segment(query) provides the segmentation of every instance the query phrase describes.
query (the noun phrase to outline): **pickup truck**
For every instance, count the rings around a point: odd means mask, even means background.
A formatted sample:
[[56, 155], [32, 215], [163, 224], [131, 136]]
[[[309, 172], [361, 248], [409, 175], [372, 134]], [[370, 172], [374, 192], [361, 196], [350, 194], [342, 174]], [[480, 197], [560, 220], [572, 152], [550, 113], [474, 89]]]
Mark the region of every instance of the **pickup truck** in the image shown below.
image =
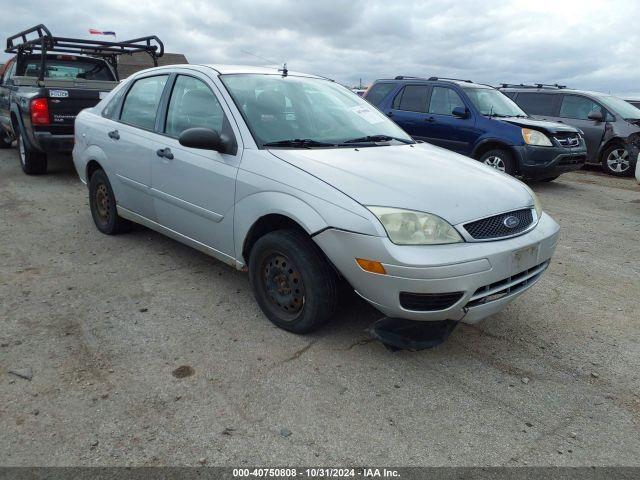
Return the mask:
[[163, 43], [154, 36], [119, 42], [112, 42], [54, 37], [44, 25], [39, 25], [8, 38], [6, 52], [17, 54], [8, 61], [0, 75], [0, 148], [10, 148], [13, 141], [17, 141], [20, 162], [24, 172], [31, 175], [47, 173], [47, 154], [52, 152], [71, 153], [74, 143], [74, 121], [80, 111], [94, 106], [118, 84], [117, 55], [141, 52], [149, 53], [157, 66], [157, 58], [163, 54]]

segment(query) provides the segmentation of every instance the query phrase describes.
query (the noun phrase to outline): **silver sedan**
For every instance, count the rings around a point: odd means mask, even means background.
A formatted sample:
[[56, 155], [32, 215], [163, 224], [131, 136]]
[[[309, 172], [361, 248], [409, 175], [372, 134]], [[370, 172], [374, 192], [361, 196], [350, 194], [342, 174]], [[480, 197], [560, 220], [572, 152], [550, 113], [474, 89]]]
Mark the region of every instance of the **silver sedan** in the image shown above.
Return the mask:
[[248, 272], [255, 297], [266, 316], [279, 327], [298, 333], [307, 333], [332, 317], [337, 307], [339, 284], [346, 283], [386, 316], [425, 321], [444, 320], [476, 322], [499, 311], [536, 282], [547, 267], [557, 245], [559, 226], [543, 211], [534, 193], [523, 183], [471, 159], [425, 143], [417, 143], [391, 120], [351, 91], [325, 78], [267, 68], [205, 65], [181, 65], [150, 69], [129, 77], [95, 107], [82, 112], [76, 119], [74, 161], [80, 179], [88, 185], [90, 209], [97, 229], [108, 235], [126, 231], [135, 221]]

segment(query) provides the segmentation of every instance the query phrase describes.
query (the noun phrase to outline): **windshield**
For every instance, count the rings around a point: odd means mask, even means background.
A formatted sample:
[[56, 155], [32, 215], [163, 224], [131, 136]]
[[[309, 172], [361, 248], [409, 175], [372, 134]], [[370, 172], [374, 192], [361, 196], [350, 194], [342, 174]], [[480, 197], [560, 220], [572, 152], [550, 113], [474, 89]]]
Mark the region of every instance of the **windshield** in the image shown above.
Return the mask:
[[383, 142], [413, 143], [412, 139], [400, 128], [374, 107], [354, 93], [336, 83], [324, 79], [262, 74], [230, 74], [219, 76], [241, 112], [259, 147], [274, 146], [293, 148], [309, 148], [327, 146], [352, 146], [356, 143], [365, 143], [373, 146]]
[[[115, 81], [114, 76], [110, 69], [104, 61], [84, 60], [81, 58], [71, 57], [68, 59], [59, 59], [47, 58], [45, 61], [45, 73], [43, 77], [53, 79], [78, 79], [108, 81]], [[33, 77], [40, 77], [41, 62], [39, 58], [28, 59], [25, 64], [24, 71], [24, 76]]]
[[475, 106], [483, 115], [504, 116], [521, 116], [526, 117], [527, 115], [519, 106], [504, 94], [497, 90], [489, 88], [463, 88]]
[[606, 95], [597, 95], [596, 98], [605, 105], [606, 108], [612, 111], [624, 119], [629, 120], [636, 120], [640, 119], [640, 110], [623, 99], [614, 96]]

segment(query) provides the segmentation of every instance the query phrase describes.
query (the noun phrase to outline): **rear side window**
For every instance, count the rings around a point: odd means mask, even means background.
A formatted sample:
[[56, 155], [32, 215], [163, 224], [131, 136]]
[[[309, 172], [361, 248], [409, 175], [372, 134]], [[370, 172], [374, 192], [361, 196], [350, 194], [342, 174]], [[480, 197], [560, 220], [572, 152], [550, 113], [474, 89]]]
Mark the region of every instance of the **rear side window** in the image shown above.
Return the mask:
[[374, 105], [379, 105], [390, 92], [394, 89], [396, 85], [392, 83], [375, 83], [371, 88], [367, 94], [365, 98], [369, 102]]
[[[81, 58], [71, 57], [69, 58], [46, 59], [44, 77], [54, 79], [77, 79], [107, 81], [115, 81], [115, 77], [105, 61], [85, 60]], [[41, 62], [39, 58], [34, 58], [29, 60], [25, 63], [24, 70], [24, 75], [30, 77], [39, 77], [41, 69]]]
[[224, 112], [215, 95], [205, 83], [195, 78], [179, 74], [173, 88], [167, 114], [165, 131], [169, 136], [177, 137], [186, 129], [198, 127], [210, 128], [221, 134], [224, 120]]
[[128, 92], [124, 102], [120, 119], [121, 121], [144, 129], [153, 130], [155, 125], [156, 115], [164, 87], [169, 75], [156, 76], [143, 78], [136, 81]]
[[452, 115], [453, 108], [460, 107], [466, 107], [458, 94], [453, 89], [445, 87], [437, 87], [433, 87], [429, 108], [429, 113], [443, 115]]
[[560, 111], [560, 117], [567, 118], [584, 120], [588, 120], [589, 113], [596, 111], [602, 112], [602, 107], [597, 103], [585, 97], [574, 95], [564, 95]]
[[427, 106], [429, 87], [422, 85], [407, 85], [398, 95], [394, 100], [394, 108], [401, 110], [417, 112], [427, 112]]
[[102, 115], [103, 117], [115, 120], [118, 116], [122, 98], [123, 98], [127, 88], [120, 88], [112, 97], [102, 111]]
[[540, 115], [555, 116], [561, 96], [560, 95], [536, 93], [526, 93], [522, 92], [517, 94], [516, 102], [524, 111], [530, 115]]

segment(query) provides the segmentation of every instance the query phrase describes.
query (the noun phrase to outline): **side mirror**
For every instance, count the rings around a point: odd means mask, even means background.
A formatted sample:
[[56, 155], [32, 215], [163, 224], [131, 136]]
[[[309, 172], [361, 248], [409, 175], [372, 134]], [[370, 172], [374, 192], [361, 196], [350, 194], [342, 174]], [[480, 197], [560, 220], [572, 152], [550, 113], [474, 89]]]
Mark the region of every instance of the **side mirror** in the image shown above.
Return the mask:
[[465, 107], [457, 106], [452, 111], [452, 115], [455, 117], [459, 118], [464, 119], [469, 117], [469, 113], [467, 109]]
[[224, 154], [227, 151], [228, 143], [217, 131], [207, 128], [197, 127], [185, 130], [181, 133], [178, 139], [180, 144], [186, 147], [217, 151]]
[[598, 122], [602, 122], [604, 118], [602, 112], [598, 110], [595, 110], [589, 113], [587, 118]]

